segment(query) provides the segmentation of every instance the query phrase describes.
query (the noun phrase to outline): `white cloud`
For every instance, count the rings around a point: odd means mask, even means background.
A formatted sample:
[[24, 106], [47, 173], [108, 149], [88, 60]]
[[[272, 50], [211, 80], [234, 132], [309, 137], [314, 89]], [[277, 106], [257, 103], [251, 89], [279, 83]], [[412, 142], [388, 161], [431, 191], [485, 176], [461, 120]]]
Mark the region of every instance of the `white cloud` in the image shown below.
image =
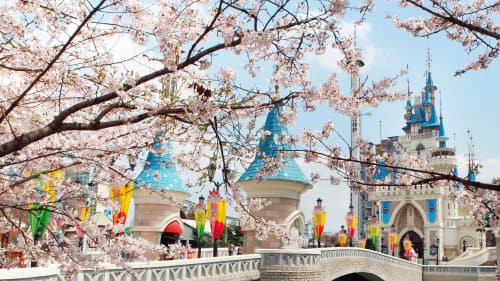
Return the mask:
[[482, 166], [477, 177], [478, 180], [486, 183], [490, 183], [491, 182], [493, 178], [500, 178], [500, 158], [491, 158], [483, 160], [479, 162]]
[[[375, 65], [379, 63], [386, 62], [389, 55], [389, 51], [384, 49], [378, 48], [370, 42], [369, 36], [372, 30], [371, 23], [365, 22], [356, 26], [356, 30], [357, 46], [361, 49], [362, 59], [366, 65], [361, 70], [362, 73], [366, 73]], [[339, 49], [328, 48], [323, 55], [315, 56], [311, 56], [311, 61], [312, 61], [329, 70], [334, 71], [339, 71], [340, 69], [338, 63], [343, 57], [343, 56]], [[354, 24], [345, 22], [340, 24], [341, 34], [345, 36], [352, 36], [354, 32]]]
[[129, 36], [126, 35], [122, 36], [115, 36], [110, 38], [106, 41], [107, 49], [112, 53], [114, 61], [119, 62], [124, 61], [123, 66], [124, 71], [132, 70], [139, 75], [144, 75], [149, 73], [153, 70], [158, 69], [162, 66], [160, 62], [155, 61], [153, 62], [149, 60], [143, 56], [148, 51], [146, 47], [138, 44], [132, 40]]
[[320, 181], [318, 183], [314, 184], [312, 189], [305, 192], [301, 197], [300, 208], [304, 213], [306, 221], [312, 221], [312, 214], [317, 198], [321, 198], [324, 202], [322, 204], [327, 214], [327, 219], [325, 225], [325, 232], [337, 232], [340, 228], [341, 225], [345, 224], [344, 220], [349, 204], [349, 189], [345, 183], [338, 186], [331, 185], [329, 179], [329, 175], [335, 173], [324, 166], [316, 163], [305, 164], [301, 161], [297, 161], [305, 176], [309, 178], [312, 172], [318, 173], [322, 176]]

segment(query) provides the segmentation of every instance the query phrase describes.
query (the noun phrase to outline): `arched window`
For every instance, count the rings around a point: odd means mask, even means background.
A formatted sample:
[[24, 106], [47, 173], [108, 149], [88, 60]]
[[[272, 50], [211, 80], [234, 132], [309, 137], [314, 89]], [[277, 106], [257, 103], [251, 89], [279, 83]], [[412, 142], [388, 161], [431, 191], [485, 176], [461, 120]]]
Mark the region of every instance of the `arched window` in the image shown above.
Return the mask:
[[425, 148], [423, 144], [421, 143], [417, 145], [416, 150], [418, 155], [420, 156], [420, 152], [423, 150], [425, 150]]

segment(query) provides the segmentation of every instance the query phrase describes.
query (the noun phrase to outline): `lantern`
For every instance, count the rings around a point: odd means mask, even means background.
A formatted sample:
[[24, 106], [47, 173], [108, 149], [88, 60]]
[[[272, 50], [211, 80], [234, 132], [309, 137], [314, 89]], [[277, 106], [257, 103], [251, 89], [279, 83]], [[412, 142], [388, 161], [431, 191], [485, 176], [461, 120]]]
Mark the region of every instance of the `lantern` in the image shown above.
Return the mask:
[[345, 247], [347, 244], [347, 238], [348, 238], [345, 232], [344, 227], [345, 226], [341, 226], [341, 230], [338, 233], [338, 238], [337, 238], [339, 243], [341, 247]]
[[369, 228], [370, 236], [372, 243], [372, 244], [376, 246], [379, 238], [380, 232], [380, 226], [377, 222], [376, 219], [373, 219], [370, 223]]
[[214, 189], [209, 192], [208, 201], [208, 206], [207, 211], [210, 222], [211, 229], [212, 233], [212, 239], [214, 242], [214, 256], [217, 256], [217, 249], [216, 251], [217, 240], [221, 239], [225, 223], [226, 215], [226, 201], [220, 197], [218, 189]]
[[404, 236], [406, 237], [403, 240], [403, 245], [405, 252], [404, 256], [406, 257], [410, 257], [411, 255], [411, 251], [412, 243], [408, 236]]
[[322, 239], [324, 227], [326, 219], [326, 213], [322, 207], [321, 205], [322, 201], [319, 197], [317, 200], [317, 204], [314, 208], [313, 214], [314, 230], [315, 237], [318, 242], [318, 249], [320, 246], [320, 242]]
[[204, 202], [205, 198], [202, 196], [199, 197], [199, 202], [194, 208], [194, 215], [196, 224], [196, 228], [198, 240], [198, 258], [202, 257], [201, 256], [201, 244], [206, 222], [207, 213]]
[[353, 213], [353, 209], [352, 205], [350, 205], [350, 209], [347, 213], [346, 217], [345, 217], [347, 228], [347, 234], [349, 238], [350, 242], [350, 246], [352, 246], [352, 238], [354, 237], [355, 229], [356, 231], [357, 218]]
[[363, 250], [366, 246], [366, 243], [367, 239], [363, 236], [365, 235], [360, 235], [360, 236], [357, 242], [357, 247], [359, 248], [363, 248]]
[[392, 224], [391, 229], [389, 232], [389, 245], [392, 252], [393, 257], [394, 255], [394, 251], [396, 247], [398, 236], [397, 237], [397, 232], [394, 225], [393, 226]]

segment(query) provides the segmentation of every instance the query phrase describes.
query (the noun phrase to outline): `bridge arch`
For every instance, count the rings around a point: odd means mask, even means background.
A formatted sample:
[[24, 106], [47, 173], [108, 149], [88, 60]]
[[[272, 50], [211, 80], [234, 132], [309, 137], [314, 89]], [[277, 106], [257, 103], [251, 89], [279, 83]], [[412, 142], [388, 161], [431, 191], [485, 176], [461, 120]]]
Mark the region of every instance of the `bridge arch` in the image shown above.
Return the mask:
[[360, 272], [358, 273], [353, 273], [342, 276], [333, 280], [334, 281], [385, 281], [376, 275], [370, 273]]
[[[322, 271], [323, 276], [322, 280], [333, 280], [337, 281], [352, 280], [367, 280], [372, 281], [395, 280], [396, 275], [399, 281], [422, 281], [421, 276], [421, 266], [415, 263], [367, 249], [353, 248], [320, 248], [321, 254], [320, 266]], [[349, 277], [359, 278], [361, 279], [349, 279]]]

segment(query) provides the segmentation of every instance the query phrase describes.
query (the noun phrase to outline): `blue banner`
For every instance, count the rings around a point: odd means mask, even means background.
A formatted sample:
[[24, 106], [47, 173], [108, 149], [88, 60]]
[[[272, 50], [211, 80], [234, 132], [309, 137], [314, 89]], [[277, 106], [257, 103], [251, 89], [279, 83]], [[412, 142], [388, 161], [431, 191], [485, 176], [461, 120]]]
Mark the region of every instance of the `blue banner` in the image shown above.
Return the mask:
[[428, 219], [429, 223], [435, 223], [436, 221], [437, 208], [437, 204], [436, 199], [428, 199], [427, 202], [427, 209]]
[[376, 164], [377, 164], [375, 173], [373, 177], [373, 179], [378, 180], [384, 179], [387, 175], [388, 174], [387, 169], [384, 162], [379, 160], [376, 160]]
[[390, 201], [382, 201], [382, 220], [383, 224], [389, 224], [391, 215]]

